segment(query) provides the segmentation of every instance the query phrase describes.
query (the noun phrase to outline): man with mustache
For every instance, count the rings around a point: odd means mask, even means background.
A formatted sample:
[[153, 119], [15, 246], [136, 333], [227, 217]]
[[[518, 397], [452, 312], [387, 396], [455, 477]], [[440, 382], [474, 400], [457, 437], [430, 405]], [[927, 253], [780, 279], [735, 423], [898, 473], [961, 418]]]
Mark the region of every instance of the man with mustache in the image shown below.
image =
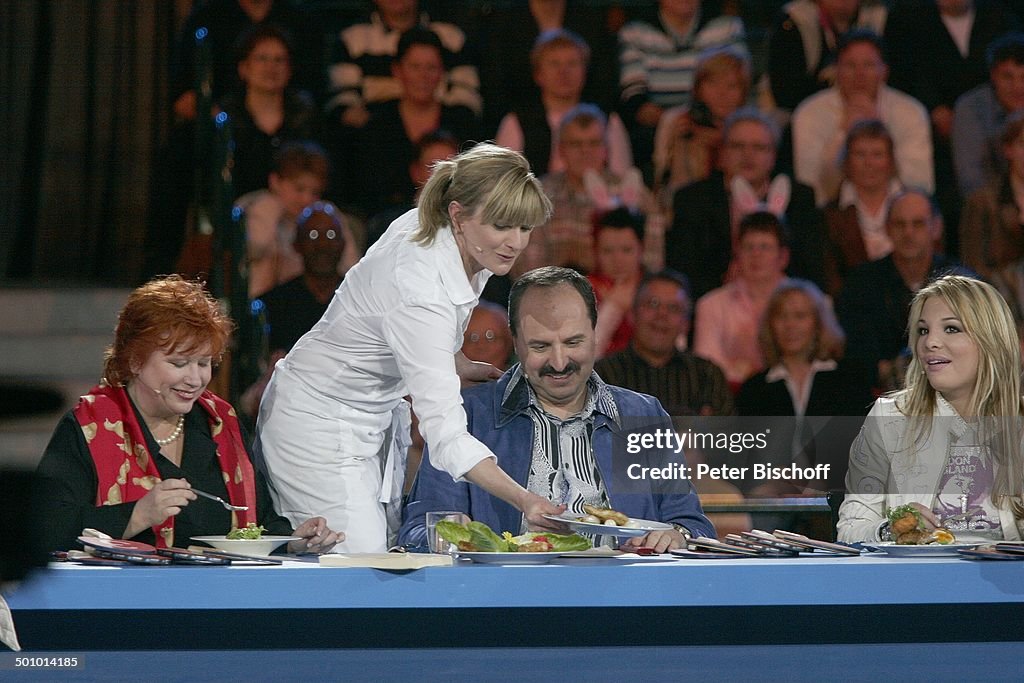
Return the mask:
[[[684, 546], [687, 536], [714, 536], [714, 528], [702, 512], [698, 497], [684, 479], [656, 491], [652, 481], [627, 480], [626, 468], [637, 456], [627, 457], [620, 445], [613, 459], [613, 444], [621, 444], [626, 431], [641, 418], [649, 425], [671, 428], [670, 420], [657, 399], [604, 383], [593, 370], [596, 354], [594, 330], [597, 316], [594, 292], [588, 280], [571, 269], [549, 266], [527, 272], [514, 283], [509, 298], [509, 319], [519, 363], [508, 370], [498, 381], [465, 389], [463, 396], [470, 432], [495, 452], [503, 470], [530, 491], [557, 503], [566, 503], [569, 516], [583, 516], [583, 505], [615, 508], [630, 517], [671, 523], [673, 528], [628, 540], [631, 546], [651, 547], [660, 552]], [[399, 542], [408, 545], [425, 544], [425, 512], [440, 510], [462, 511], [498, 532], [509, 531], [515, 534], [527, 531], [521, 512], [469, 482], [457, 482], [424, 459], [406, 507]], [[647, 453], [662, 466], [670, 460], [682, 464], [682, 453]]]

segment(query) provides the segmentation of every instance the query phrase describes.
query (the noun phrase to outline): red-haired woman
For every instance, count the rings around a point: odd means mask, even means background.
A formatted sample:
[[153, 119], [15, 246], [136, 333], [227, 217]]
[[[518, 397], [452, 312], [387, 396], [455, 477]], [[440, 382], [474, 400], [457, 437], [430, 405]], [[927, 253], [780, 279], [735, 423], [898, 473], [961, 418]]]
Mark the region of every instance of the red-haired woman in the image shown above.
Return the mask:
[[[38, 468], [44, 484], [40, 502], [46, 546], [50, 549], [74, 549], [82, 528], [94, 528], [116, 538], [135, 539], [162, 547], [187, 546], [190, 536], [224, 533], [252, 522], [264, 526], [268, 533], [301, 537], [287, 546], [290, 552], [329, 550], [344, 536], [329, 529], [323, 517], [311, 517], [293, 530], [289, 522], [274, 511], [266, 483], [253, 466], [233, 407], [205, 389], [230, 337], [231, 323], [201, 285], [174, 276], [152, 281], [132, 292], [120, 314], [113, 343], [106, 352], [104, 378], [59, 422]], [[233, 512], [192, 492], [192, 486], [248, 509]]]

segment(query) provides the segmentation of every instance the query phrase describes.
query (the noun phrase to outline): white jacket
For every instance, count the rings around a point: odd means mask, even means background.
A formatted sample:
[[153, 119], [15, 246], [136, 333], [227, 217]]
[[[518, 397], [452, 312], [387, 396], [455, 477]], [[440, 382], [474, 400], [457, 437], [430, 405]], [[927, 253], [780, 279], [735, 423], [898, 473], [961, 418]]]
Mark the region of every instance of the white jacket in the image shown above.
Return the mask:
[[[880, 541], [879, 531], [889, 508], [916, 502], [933, 509], [946, 462], [949, 445], [969, 428], [948, 402], [940, 397], [927, 438], [924, 443], [914, 447], [913, 442], [916, 431], [912, 421], [898, 410], [894, 399], [885, 397], [876, 401], [851, 447], [849, 469], [846, 478], [846, 495], [840, 508], [837, 529], [838, 540], [843, 542]], [[998, 509], [1001, 526], [1005, 540], [1021, 540], [1024, 521], [1015, 519], [1008, 503]]]

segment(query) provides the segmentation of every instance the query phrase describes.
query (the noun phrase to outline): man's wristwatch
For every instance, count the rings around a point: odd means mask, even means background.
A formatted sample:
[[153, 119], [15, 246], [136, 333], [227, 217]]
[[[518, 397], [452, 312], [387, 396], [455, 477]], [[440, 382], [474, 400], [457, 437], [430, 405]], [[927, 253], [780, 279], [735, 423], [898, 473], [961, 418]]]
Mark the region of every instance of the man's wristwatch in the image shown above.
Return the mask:
[[676, 523], [672, 523], [672, 527], [684, 537], [684, 543], [688, 543], [692, 539], [692, 535], [690, 531], [684, 526]]

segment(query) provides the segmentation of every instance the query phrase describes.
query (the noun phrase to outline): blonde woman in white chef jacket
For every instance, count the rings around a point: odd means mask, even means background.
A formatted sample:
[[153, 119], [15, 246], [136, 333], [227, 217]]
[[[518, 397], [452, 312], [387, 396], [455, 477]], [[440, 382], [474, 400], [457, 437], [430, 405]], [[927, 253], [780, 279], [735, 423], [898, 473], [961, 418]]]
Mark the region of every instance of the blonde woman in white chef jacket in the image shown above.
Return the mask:
[[277, 509], [291, 520], [305, 519], [314, 510], [347, 535], [335, 552], [379, 552], [386, 549], [398, 527], [409, 430], [409, 406], [401, 397], [411, 395], [433, 466], [478, 485], [521, 510], [533, 528], [553, 527], [542, 515], [559, 513], [563, 510], [520, 486], [498, 467], [492, 452], [469, 434], [460, 395], [460, 380], [480, 381], [501, 376], [493, 365], [471, 362], [459, 351], [470, 314], [491, 274], [506, 274], [526, 247], [532, 230], [548, 221], [552, 206], [521, 154], [483, 142], [451, 159], [437, 163], [420, 196], [419, 207], [401, 216], [344, 279], [324, 316], [277, 366], [260, 406], [256, 443], [266, 469]]

